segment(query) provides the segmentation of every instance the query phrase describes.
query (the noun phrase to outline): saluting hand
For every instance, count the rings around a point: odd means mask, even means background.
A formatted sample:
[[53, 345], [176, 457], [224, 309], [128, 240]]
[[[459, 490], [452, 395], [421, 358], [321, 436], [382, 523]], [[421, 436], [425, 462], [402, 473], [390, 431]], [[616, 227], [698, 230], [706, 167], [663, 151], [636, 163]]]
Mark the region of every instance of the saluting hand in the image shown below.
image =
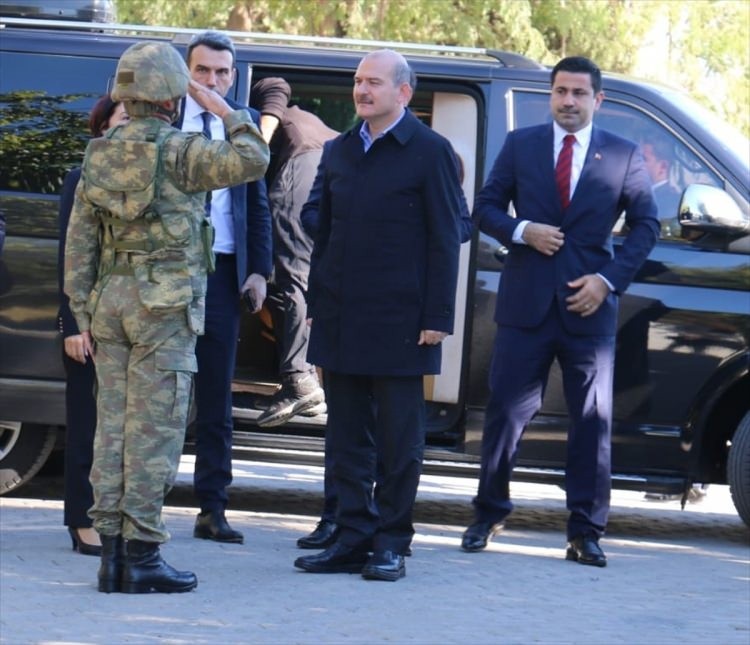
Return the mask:
[[191, 79], [189, 82], [188, 92], [193, 99], [204, 109], [221, 118], [233, 110], [220, 94], [213, 90]]

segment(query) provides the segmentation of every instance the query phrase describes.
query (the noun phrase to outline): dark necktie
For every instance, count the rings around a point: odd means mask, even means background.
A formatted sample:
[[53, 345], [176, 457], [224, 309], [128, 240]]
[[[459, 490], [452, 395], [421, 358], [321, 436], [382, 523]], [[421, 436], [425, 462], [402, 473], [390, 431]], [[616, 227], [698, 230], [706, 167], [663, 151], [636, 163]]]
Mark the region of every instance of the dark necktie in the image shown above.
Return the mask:
[[555, 178], [563, 209], [567, 208], [570, 202], [570, 185], [573, 150], [573, 145], [576, 140], [575, 135], [569, 134], [563, 138], [563, 146], [558, 158], [555, 170]]
[[211, 113], [207, 111], [201, 112], [201, 117], [203, 122], [203, 126], [202, 133], [208, 140], [212, 139], [210, 126], [212, 117]]
[[[202, 133], [206, 138], [210, 140], [212, 139], [210, 126], [212, 117], [211, 113], [207, 111], [203, 111], [201, 114], [203, 125]], [[206, 191], [205, 204], [206, 216], [210, 218], [211, 212], [211, 198], [212, 194], [211, 191]]]

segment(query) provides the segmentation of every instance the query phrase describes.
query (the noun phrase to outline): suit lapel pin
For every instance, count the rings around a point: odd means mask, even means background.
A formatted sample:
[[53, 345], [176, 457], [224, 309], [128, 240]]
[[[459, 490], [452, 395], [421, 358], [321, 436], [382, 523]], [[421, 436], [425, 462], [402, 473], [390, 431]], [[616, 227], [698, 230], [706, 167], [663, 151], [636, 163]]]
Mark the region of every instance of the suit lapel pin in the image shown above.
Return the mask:
[[601, 154], [598, 152], [597, 151], [594, 155], [594, 159], [597, 160], [601, 160], [602, 158]]

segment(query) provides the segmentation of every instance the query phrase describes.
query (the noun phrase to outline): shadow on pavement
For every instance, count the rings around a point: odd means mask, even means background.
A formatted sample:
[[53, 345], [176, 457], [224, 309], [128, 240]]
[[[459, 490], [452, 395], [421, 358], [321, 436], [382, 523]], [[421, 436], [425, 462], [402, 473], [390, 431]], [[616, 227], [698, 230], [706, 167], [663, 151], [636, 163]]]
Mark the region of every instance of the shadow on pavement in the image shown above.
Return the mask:
[[[607, 531], [608, 538], [705, 538], [725, 540], [738, 544], [750, 545], [750, 531], [736, 514], [723, 512], [697, 512], [689, 506], [681, 511], [678, 502], [667, 504], [632, 504], [619, 502], [615, 494]], [[309, 486], [302, 488], [275, 487], [271, 485], [243, 485], [230, 489], [230, 510], [312, 516], [323, 506], [322, 492]], [[564, 500], [560, 498], [517, 499], [515, 509], [506, 524], [509, 530], [529, 530], [565, 533], [567, 515]], [[437, 497], [433, 494], [417, 499], [414, 519], [416, 523], [439, 524], [463, 527], [471, 523], [473, 516], [470, 498], [450, 496]], [[59, 475], [37, 476], [18, 491], [8, 493], [7, 497], [35, 498], [62, 500], [63, 480]], [[179, 507], [195, 507], [196, 503], [189, 481], [178, 481], [167, 497], [166, 504]]]

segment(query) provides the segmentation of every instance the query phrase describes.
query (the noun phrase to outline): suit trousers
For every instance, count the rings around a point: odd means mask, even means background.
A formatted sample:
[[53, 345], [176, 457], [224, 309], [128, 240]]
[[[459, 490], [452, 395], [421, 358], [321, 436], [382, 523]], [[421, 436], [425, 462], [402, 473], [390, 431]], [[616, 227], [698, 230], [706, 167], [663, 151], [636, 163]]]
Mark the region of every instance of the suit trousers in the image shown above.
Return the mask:
[[324, 499], [323, 510], [321, 514], [321, 520], [335, 522], [338, 508], [338, 493], [334, 476], [334, 469], [332, 455], [332, 451], [330, 445], [330, 432], [326, 432], [325, 438], [324, 467]]
[[88, 515], [88, 510], [93, 506], [93, 493], [89, 478], [93, 457], [93, 448], [96, 426], [96, 402], [94, 393], [96, 376], [94, 366], [90, 357], [84, 365], [72, 359], [63, 350], [63, 363], [66, 374], [65, 399], [66, 403], [66, 421], [64, 471], [64, 524], [72, 528], [91, 528], [92, 522]]
[[232, 480], [231, 450], [233, 425], [231, 384], [234, 372], [239, 331], [240, 311], [239, 287], [236, 275], [236, 261], [234, 255], [217, 254], [216, 271], [208, 276], [206, 301], [205, 334], [198, 337], [196, 348], [198, 367], [195, 390], [196, 400], [196, 460], [194, 474], [194, 491], [203, 512], [224, 511], [228, 502], [227, 489]]
[[[412, 514], [422, 467], [426, 418], [422, 377], [365, 376], [326, 371], [326, 391], [328, 408], [327, 449], [330, 453], [338, 499], [337, 523], [341, 526], [340, 542], [352, 546], [372, 544], [373, 550], [389, 550], [404, 554], [414, 534]], [[373, 494], [376, 475], [378, 479], [378, 494], [376, 500]]]
[[569, 538], [589, 533], [601, 536], [605, 530], [610, 502], [612, 387], [614, 356], [614, 335], [578, 336], [566, 332], [555, 301], [540, 326], [531, 329], [498, 325], [489, 377], [490, 399], [487, 407], [482, 446], [482, 461], [478, 493], [474, 500], [477, 521], [502, 521], [512, 510], [509, 485], [522, 434], [526, 426], [540, 409], [552, 361], [557, 359], [561, 367], [564, 391], [570, 418], [567, 442], [566, 499], [569, 516], [567, 531]]

